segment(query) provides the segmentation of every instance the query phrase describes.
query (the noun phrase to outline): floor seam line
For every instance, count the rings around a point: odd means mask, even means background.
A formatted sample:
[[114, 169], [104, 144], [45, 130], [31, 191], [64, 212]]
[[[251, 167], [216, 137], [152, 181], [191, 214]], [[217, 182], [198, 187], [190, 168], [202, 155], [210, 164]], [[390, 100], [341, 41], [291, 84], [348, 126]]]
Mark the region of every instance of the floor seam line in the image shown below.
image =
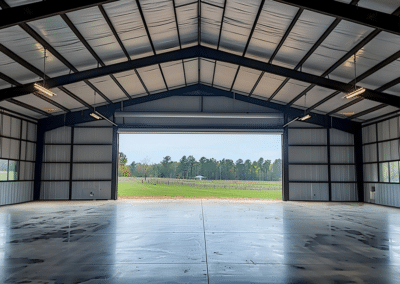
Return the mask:
[[205, 245], [205, 250], [206, 264], [207, 274], [207, 278], [208, 284], [210, 283], [209, 278], [208, 262], [207, 253], [207, 245], [206, 240], [205, 225], [204, 214], [202, 200], [201, 201], [202, 216], [203, 226], [204, 239]]

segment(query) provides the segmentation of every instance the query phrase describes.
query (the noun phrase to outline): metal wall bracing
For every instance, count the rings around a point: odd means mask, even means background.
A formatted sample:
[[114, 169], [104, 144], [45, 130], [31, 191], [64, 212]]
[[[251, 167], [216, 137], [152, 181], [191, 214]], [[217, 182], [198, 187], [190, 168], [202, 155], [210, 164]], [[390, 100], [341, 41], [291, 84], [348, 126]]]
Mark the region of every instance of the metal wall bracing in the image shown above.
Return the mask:
[[354, 148], [354, 135], [331, 128], [325, 128], [302, 122], [294, 122], [287, 128], [288, 134], [287, 142], [288, 144], [287, 173], [288, 195], [289, 200], [328, 201], [357, 201], [358, 197]]
[[363, 127], [364, 178], [364, 185], [365, 194], [364, 201], [384, 205], [400, 207], [400, 184], [399, 180], [400, 142], [400, 116], [379, 122], [367, 125]]
[[112, 199], [112, 182], [113, 162], [113, 139], [116, 134], [107, 122], [101, 121], [87, 123], [76, 125], [72, 127], [62, 127], [45, 133], [43, 156], [41, 179], [40, 200], [79, 200], [108, 199]]
[[34, 172], [36, 145], [36, 123], [24, 119], [13, 115], [2, 112], [0, 115], [0, 205], [12, 204], [30, 201], [33, 200]]

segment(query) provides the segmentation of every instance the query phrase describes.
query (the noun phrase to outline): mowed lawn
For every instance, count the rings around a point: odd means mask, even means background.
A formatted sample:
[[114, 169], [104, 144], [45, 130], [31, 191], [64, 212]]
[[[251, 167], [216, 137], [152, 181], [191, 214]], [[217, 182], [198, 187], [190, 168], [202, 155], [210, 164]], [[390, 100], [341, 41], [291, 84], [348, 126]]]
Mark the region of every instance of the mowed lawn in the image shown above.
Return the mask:
[[183, 185], [154, 184], [128, 181], [121, 181], [118, 186], [118, 195], [122, 197], [133, 196], [155, 196], [186, 197], [215, 197], [238, 198], [249, 198], [272, 199], [282, 199], [282, 190], [248, 190], [216, 188], [199, 187]]

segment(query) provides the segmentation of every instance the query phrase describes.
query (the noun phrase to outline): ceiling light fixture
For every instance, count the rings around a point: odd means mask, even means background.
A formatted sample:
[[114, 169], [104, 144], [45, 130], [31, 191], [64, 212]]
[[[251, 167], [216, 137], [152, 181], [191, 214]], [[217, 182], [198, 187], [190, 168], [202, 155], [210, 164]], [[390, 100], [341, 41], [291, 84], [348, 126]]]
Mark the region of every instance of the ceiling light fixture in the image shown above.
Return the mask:
[[38, 90], [41, 94], [46, 95], [50, 97], [56, 96], [56, 94], [55, 94], [46, 88], [36, 83], [34, 83], [34, 88]]
[[295, 118], [284, 125], [283, 124], [283, 128], [296, 121], [299, 120], [299, 117], [297, 117]]
[[101, 118], [97, 113], [95, 110], [94, 112], [90, 113], [90, 116], [98, 120], [101, 120]]
[[307, 120], [311, 118], [311, 116], [312, 115], [308, 114], [300, 118], [298, 119], [302, 121], [303, 121]]
[[102, 114], [95, 110], [93, 110], [93, 112], [89, 115], [98, 120], [99, 120], [103, 119], [111, 124], [115, 126], [119, 126], [117, 124], [112, 121]]
[[341, 112], [343, 113], [339, 113], [345, 116], [351, 116], [355, 114], [354, 112]]
[[361, 88], [359, 89], [354, 91], [348, 94], [347, 93], [345, 97], [348, 99], [354, 98], [355, 97], [365, 92], [366, 90], [365, 88]]

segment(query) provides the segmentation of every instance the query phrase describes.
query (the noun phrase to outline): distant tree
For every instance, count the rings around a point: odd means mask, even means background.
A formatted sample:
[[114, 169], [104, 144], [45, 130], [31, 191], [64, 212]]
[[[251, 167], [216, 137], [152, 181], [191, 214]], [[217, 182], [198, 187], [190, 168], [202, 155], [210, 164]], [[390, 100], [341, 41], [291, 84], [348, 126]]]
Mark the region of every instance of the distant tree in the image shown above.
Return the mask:
[[128, 166], [126, 166], [128, 160], [126, 155], [124, 153], [120, 152], [119, 153], [119, 157], [118, 172], [118, 176], [121, 177], [130, 177], [131, 175], [130, 167]]
[[122, 152], [119, 152], [119, 164], [124, 166], [126, 165], [128, 160], [126, 155]]
[[281, 179], [282, 175], [282, 160], [280, 159], [276, 159], [272, 165], [272, 180], [275, 181], [279, 181]]
[[149, 169], [150, 165], [149, 162], [150, 164], [150, 160], [146, 155], [146, 159], [145, 157], [141, 162], [141, 166], [143, 167], [144, 176], [146, 181], [147, 175], [147, 173]]

